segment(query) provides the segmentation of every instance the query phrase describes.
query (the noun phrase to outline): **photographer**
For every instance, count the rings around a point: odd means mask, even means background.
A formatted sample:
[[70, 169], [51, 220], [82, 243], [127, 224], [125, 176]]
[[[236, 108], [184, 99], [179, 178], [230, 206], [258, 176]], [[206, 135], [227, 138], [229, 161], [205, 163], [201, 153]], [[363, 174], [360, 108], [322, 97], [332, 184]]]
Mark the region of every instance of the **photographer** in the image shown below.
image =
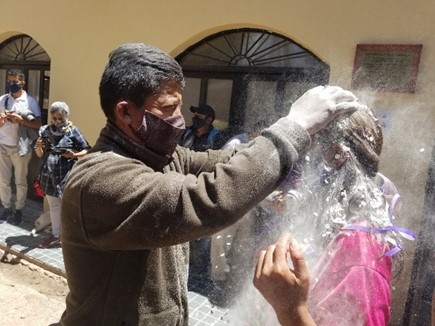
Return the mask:
[[[10, 69], [7, 73], [7, 84], [9, 89], [8, 93], [0, 96], [0, 193], [1, 203], [4, 209], [0, 217], [0, 223], [7, 221], [12, 224], [17, 225], [23, 221], [22, 210], [25, 205], [28, 185], [27, 182], [28, 166], [31, 158], [31, 147], [32, 143], [37, 137], [37, 132], [41, 125], [41, 114], [38, 102], [24, 90], [25, 84], [25, 75], [21, 70], [15, 69]], [[12, 174], [14, 175], [16, 194], [14, 203], [12, 193], [11, 182]]]
[[40, 136], [36, 142], [35, 147], [35, 151], [37, 156], [44, 159], [40, 174], [40, 181], [41, 187], [45, 194], [49, 205], [52, 228], [52, 235], [38, 246], [41, 248], [47, 248], [56, 245], [60, 243], [60, 224], [61, 201], [63, 191], [63, 187], [67, 177], [74, 164], [78, 158], [85, 155], [90, 146], [77, 127], [72, 124], [68, 119], [69, 115], [69, 108], [67, 104], [63, 102], [55, 102], [51, 105], [50, 112], [52, 123], [42, 126], [39, 131]]

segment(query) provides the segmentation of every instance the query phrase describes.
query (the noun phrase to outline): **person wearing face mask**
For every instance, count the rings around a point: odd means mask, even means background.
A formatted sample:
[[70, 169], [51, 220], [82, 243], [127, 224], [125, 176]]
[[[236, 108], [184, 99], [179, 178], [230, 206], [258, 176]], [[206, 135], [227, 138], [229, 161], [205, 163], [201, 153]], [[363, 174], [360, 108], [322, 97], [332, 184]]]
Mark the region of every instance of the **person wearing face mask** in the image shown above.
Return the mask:
[[311, 136], [340, 113], [348, 112], [348, 107], [354, 107], [356, 98], [352, 93], [335, 86], [319, 86], [307, 92], [293, 104], [289, 114], [278, 121], [249, 143], [232, 150], [212, 150], [197, 152], [177, 145], [185, 127], [181, 110], [184, 79], [181, 67], [171, 56], [159, 49], [144, 43], [123, 44], [111, 52], [99, 85], [100, 103], [107, 120], [93, 148], [81, 159], [76, 162], [67, 180], [62, 197], [62, 247], [69, 290], [66, 300], [66, 309], [61, 318], [60, 325], [188, 325], [187, 279], [190, 241], [209, 236], [236, 222], [276, 187], [292, 169], [292, 165], [310, 144]]
[[179, 142], [180, 145], [196, 151], [205, 151], [208, 149], [217, 149], [221, 147], [219, 141], [219, 131], [213, 127], [213, 122], [215, 119], [215, 111], [211, 106], [204, 104], [197, 107], [193, 106], [190, 107], [190, 111], [194, 114], [192, 118], [192, 127], [186, 128]]
[[49, 207], [50, 217], [52, 230], [52, 234], [39, 245], [40, 248], [48, 248], [60, 244], [61, 236], [61, 214], [63, 187], [68, 175], [78, 158], [83, 157], [87, 152], [90, 147], [88, 143], [80, 131], [69, 119], [70, 110], [67, 104], [63, 102], [53, 102], [49, 111], [51, 119], [51, 123], [41, 127], [39, 131], [39, 137], [35, 144], [35, 152], [38, 157], [44, 159], [39, 176], [41, 188], [45, 194]]
[[[17, 225], [23, 221], [22, 210], [25, 205], [28, 185], [27, 181], [28, 165], [32, 154], [31, 147], [33, 142], [37, 137], [37, 131], [41, 124], [41, 113], [38, 102], [23, 89], [25, 85], [25, 76], [22, 71], [15, 69], [10, 69], [7, 74], [7, 82], [9, 89], [9, 93], [5, 94], [0, 97], [0, 198], [4, 209], [0, 217], [0, 223], [7, 221], [12, 224]], [[16, 190], [16, 199], [14, 204], [12, 201], [11, 179], [13, 170]]]
[[[190, 110], [193, 114], [192, 121], [192, 126], [186, 128], [181, 137], [179, 144], [192, 150], [202, 152], [211, 149], [217, 149], [221, 147], [220, 136], [220, 132], [212, 125], [215, 118], [215, 112], [213, 108], [206, 104], [196, 107], [191, 105]], [[211, 277], [211, 260], [210, 256], [211, 248], [211, 237], [195, 240], [190, 243], [190, 255], [189, 276], [188, 287], [194, 290], [200, 289], [208, 289], [212, 286]]]

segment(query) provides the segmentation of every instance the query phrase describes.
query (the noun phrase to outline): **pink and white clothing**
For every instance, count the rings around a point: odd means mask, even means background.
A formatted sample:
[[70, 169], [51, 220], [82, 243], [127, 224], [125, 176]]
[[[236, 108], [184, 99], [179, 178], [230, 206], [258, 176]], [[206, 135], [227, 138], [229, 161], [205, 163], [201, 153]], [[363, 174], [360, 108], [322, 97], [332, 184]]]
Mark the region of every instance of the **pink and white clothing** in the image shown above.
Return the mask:
[[312, 276], [312, 287], [309, 300], [311, 311], [317, 325], [346, 326], [371, 325], [369, 326], [387, 325], [391, 315], [390, 308], [391, 297], [390, 292], [392, 277], [392, 258], [384, 255], [389, 249], [388, 245], [381, 243], [374, 234], [357, 231], [342, 231], [330, 244], [319, 262]]

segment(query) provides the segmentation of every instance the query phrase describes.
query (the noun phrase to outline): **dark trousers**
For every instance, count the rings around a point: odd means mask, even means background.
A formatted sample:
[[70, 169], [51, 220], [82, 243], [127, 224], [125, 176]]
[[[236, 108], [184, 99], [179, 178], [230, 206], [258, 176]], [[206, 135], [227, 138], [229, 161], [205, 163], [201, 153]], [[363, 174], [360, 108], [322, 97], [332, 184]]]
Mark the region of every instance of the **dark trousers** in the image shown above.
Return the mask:
[[210, 253], [211, 237], [195, 240], [190, 242], [190, 251], [189, 274], [188, 285], [190, 290], [205, 289], [209, 287], [211, 283], [210, 270]]

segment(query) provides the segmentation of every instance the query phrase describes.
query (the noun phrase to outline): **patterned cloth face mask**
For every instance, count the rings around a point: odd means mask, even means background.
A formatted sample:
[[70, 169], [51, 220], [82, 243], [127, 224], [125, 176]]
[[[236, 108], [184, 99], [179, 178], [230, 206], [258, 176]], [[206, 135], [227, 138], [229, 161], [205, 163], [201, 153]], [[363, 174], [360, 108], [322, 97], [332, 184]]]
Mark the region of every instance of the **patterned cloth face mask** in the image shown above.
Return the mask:
[[185, 122], [183, 116], [181, 115], [168, 116], [160, 117], [145, 110], [142, 123], [138, 129], [134, 130], [135, 134], [141, 139], [143, 145], [159, 155], [168, 157], [172, 156], [173, 153], [185, 128]]

